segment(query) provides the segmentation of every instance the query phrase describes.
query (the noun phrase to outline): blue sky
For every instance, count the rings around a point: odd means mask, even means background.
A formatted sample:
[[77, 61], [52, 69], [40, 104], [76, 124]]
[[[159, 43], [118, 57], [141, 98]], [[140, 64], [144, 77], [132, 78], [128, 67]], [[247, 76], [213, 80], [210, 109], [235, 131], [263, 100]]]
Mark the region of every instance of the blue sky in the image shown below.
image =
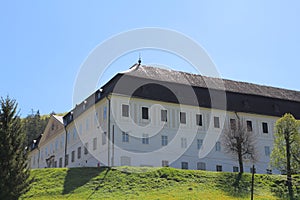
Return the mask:
[[[296, 1], [250, 1], [227, 1], [46, 1], [0, 1], [0, 65], [1, 69], [0, 88], [0, 96], [9, 95], [18, 101], [22, 116], [29, 114], [31, 109], [38, 110], [43, 114], [47, 114], [52, 111], [59, 112], [64, 112], [72, 109], [72, 97], [75, 80], [81, 65], [95, 47], [114, 35], [133, 29], [147, 27], [157, 27], [171, 29], [189, 36], [205, 49], [216, 65], [221, 77], [236, 80], [296, 90], [300, 91], [299, 77], [300, 27], [300, 3]], [[141, 51], [143, 63], [160, 63], [182, 71], [192, 71], [191, 67], [186, 63], [178, 58], [160, 51]], [[104, 82], [116, 73], [127, 69], [137, 61], [139, 52], [133, 52], [130, 54], [124, 55], [112, 64], [100, 83]]]

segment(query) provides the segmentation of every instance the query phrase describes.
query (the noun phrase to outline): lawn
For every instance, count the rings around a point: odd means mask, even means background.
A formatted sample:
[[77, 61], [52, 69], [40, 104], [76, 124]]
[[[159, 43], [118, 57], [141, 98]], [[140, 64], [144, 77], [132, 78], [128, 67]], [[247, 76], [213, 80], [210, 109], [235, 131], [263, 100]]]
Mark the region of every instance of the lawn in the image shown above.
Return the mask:
[[[89, 199], [148, 199], [150, 200], [165, 199], [249, 199], [251, 186], [251, 174], [246, 173], [241, 176], [237, 173], [219, 172], [212, 172], [196, 170], [185, 170], [170, 168], [121, 167], [114, 168], [74, 168], [38, 169], [32, 170], [31, 174], [34, 180], [29, 191], [21, 199]], [[283, 198], [286, 192], [285, 185], [285, 177], [280, 175], [265, 175], [255, 174], [255, 181], [254, 199], [278, 199]], [[296, 175], [294, 181], [296, 195], [300, 193], [300, 176]]]

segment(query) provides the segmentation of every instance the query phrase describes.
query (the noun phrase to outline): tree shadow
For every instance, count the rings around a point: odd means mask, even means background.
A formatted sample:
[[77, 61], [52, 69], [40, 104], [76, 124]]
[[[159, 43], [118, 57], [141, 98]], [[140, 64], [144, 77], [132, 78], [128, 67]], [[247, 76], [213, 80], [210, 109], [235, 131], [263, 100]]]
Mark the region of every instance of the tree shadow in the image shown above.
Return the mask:
[[[276, 196], [281, 199], [289, 199], [289, 195], [287, 187], [287, 182], [285, 177], [276, 177], [272, 182], [271, 186], [270, 184], [270, 189], [272, 193]], [[296, 200], [300, 200], [300, 175], [293, 175], [293, 187], [294, 199]]]
[[69, 168], [66, 175], [64, 183], [64, 188], [62, 194], [69, 194], [79, 187], [82, 186], [88, 182], [93, 178], [99, 175], [99, 174], [107, 169], [106, 167], [102, 167], [98, 168], [84, 168], [84, 171], [83, 168]]
[[104, 181], [105, 181], [106, 177], [108, 173], [111, 169], [112, 168], [107, 167], [103, 169], [105, 169], [106, 170], [104, 175], [102, 179], [100, 179], [98, 184], [94, 189], [94, 190], [87, 198], [87, 199], [91, 199], [89, 198], [92, 197], [97, 190], [99, 190], [99, 189]]
[[220, 173], [217, 179], [217, 181], [216, 186], [220, 189], [224, 191], [227, 195], [235, 197], [245, 197], [249, 195], [250, 195], [251, 187], [251, 176], [248, 174], [237, 173], [233, 173], [227, 172], [229, 173]]

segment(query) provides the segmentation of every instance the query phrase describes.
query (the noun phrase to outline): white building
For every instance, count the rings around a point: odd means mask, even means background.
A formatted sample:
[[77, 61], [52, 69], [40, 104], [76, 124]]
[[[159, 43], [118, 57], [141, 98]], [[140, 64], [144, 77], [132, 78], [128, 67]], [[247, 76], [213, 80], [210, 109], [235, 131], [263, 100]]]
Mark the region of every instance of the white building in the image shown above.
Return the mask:
[[[198, 169], [216, 171], [238, 171], [238, 162], [224, 152], [220, 136], [223, 130], [229, 126], [230, 122], [239, 116], [247, 126], [248, 130], [256, 136], [256, 147], [259, 154], [259, 160], [255, 163], [258, 173], [266, 173], [269, 169], [269, 160], [273, 145], [273, 131], [276, 120], [285, 113], [292, 113], [296, 118], [300, 118], [300, 92], [247, 83], [206, 77], [198, 75], [135, 64], [128, 72], [117, 74], [100, 89], [86, 99], [63, 117], [63, 121], [56, 116], [52, 116], [40, 141], [38, 147], [33, 150], [31, 154], [32, 167], [58, 167], [103, 166], [118, 166], [122, 165], [141, 166], [168, 166], [187, 169]], [[253, 163], [246, 160], [244, 168], [248, 173]], [[57, 124], [58, 129], [53, 129], [53, 124]], [[51, 134], [52, 130], [56, 134]]]

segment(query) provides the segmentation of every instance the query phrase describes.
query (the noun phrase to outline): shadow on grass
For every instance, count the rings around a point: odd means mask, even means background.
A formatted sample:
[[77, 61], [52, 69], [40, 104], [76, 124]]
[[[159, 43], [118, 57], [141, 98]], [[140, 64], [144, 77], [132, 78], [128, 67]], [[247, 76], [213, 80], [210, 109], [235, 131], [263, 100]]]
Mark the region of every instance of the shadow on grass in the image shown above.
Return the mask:
[[251, 187], [251, 178], [249, 174], [233, 173], [220, 173], [217, 180], [216, 186], [220, 189], [224, 191], [228, 196], [239, 197], [246, 197], [246, 196], [250, 195]]
[[[289, 197], [287, 185], [286, 178], [284, 177], [276, 177], [272, 182], [271, 186], [270, 184], [270, 189], [272, 193], [276, 196], [281, 199], [289, 199]], [[300, 175], [293, 175], [293, 186], [294, 200], [300, 200]]]
[[106, 177], [108, 173], [111, 169], [112, 168], [106, 167], [108, 168], [103, 168], [106, 170], [104, 175], [102, 179], [99, 180], [99, 184], [95, 187], [94, 191], [89, 195], [87, 199], [91, 199], [89, 198], [92, 197], [97, 190], [99, 190], [99, 189], [104, 181], [105, 181]]
[[92, 179], [92, 178], [97, 176], [98, 175], [102, 172], [106, 170], [108, 168], [103, 167], [99, 168], [69, 168], [66, 175], [64, 183], [64, 188], [62, 194], [69, 194], [79, 187], [82, 186]]

